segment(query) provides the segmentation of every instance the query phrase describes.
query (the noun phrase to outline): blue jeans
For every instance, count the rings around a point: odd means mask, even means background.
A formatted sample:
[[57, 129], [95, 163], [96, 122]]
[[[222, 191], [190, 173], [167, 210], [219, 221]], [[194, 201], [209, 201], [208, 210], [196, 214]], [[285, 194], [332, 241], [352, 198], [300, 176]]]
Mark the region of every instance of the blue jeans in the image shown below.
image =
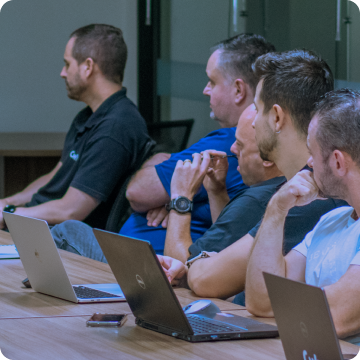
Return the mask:
[[108, 263], [96, 239], [90, 226], [82, 222], [74, 220], [69, 220], [54, 226], [51, 230], [52, 235], [58, 248], [83, 256], [106, 263]]

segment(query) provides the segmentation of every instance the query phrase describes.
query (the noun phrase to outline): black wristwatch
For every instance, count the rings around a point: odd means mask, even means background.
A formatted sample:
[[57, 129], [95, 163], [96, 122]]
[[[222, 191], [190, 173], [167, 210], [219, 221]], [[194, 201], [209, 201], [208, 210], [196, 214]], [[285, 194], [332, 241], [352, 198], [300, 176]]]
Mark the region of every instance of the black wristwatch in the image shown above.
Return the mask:
[[16, 208], [16, 206], [14, 205], [6, 205], [3, 210], [4, 212], [13, 213], [15, 212]]
[[169, 204], [166, 207], [168, 211], [169, 211], [173, 209], [179, 213], [182, 214], [190, 212], [192, 212], [193, 208], [193, 202], [187, 198], [183, 196], [179, 196], [176, 198], [171, 200]]

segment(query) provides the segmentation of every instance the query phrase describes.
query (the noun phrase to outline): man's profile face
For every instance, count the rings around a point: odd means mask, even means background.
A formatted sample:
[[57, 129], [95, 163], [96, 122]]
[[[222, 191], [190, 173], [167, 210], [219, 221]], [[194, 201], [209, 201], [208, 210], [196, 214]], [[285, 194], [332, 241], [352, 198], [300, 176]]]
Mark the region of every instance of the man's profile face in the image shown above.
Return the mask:
[[81, 77], [80, 71], [80, 67], [76, 60], [72, 56], [72, 50], [75, 42], [75, 38], [73, 37], [67, 43], [64, 55], [64, 60], [65, 64], [61, 72], [60, 76], [65, 79], [66, 87], [68, 94], [68, 98], [75, 100], [80, 101], [82, 95], [86, 89], [86, 83]]
[[218, 121], [223, 128], [235, 126], [236, 124], [231, 124], [230, 115], [231, 111], [235, 104], [232, 100], [233, 98], [234, 87], [229, 82], [229, 80], [224, 77], [221, 71], [218, 67], [218, 63], [220, 55], [220, 50], [216, 50], [210, 57], [207, 64], [206, 71], [209, 80], [202, 93], [210, 97], [210, 106], [211, 110], [210, 117], [213, 119]]
[[265, 161], [273, 161], [271, 154], [277, 145], [277, 139], [276, 135], [269, 125], [269, 117], [270, 111], [266, 115], [264, 112], [264, 104], [260, 97], [262, 89], [263, 81], [262, 79], [258, 84], [256, 90], [256, 94], [254, 99], [254, 103], [256, 110], [256, 114], [255, 119], [253, 123], [253, 127], [255, 128], [256, 136], [256, 142], [259, 149], [261, 158]]
[[253, 104], [246, 108], [240, 117], [235, 134], [236, 139], [231, 148], [231, 152], [238, 156], [238, 163], [239, 165], [237, 169], [242, 176], [244, 183], [249, 186], [256, 184], [264, 180], [265, 179], [263, 162], [260, 156], [258, 146], [257, 148], [255, 137], [255, 132], [252, 126], [252, 124], [255, 118], [256, 114], [255, 106]]
[[335, 177], [329, 165], [329, 159], [324, 159], [321, 149], [316, 139], [316, 135], [318, 122], [316, 115], [312, 120], [309, 126], [308, 136], [307, 141], [307, 146], [310, 153], [310, 157], [308, 160], [308, 164], [313, 170], [313, 176], [316, 183], [319, 189], [319, 196], [325, 198], [341, 198], [342, 192], [343, 187], [341, 181]]

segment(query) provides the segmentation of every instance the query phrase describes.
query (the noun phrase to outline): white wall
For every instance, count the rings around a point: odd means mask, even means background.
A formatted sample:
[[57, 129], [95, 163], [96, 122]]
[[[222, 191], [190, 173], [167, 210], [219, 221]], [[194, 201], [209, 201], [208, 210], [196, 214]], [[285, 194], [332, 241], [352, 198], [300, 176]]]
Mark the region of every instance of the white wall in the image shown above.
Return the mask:
[[86, 105], [69, 99], [68, 100], [64, 82], [59, 75], [63, 65], [63, 57], [65, 46], [72, 31], [82, 26], [92, 23], [104, 23], [120, 27], [123, 31], [129, 52], [125, 75], [124, 85], [128, 88], [128, 96], [136, 103], [137, 95], [137, 1], [133, 0], [12, 0], [4, 5], [0, 13], [0, 132], [66, 132], [72, 120], [78, 111]]
[[[360, 69], [359, 65], [360, 57], [360, 15], [359, 8], [351, 0], [349, 3], [350, 16], [351, 20], [350, 31], [350, 78], [349, 80], [352, 82], [356, 82], [360, 83]], [[347, 36], [344, 33], [343, 37]]]
[[[197, 141], [211, 131], [219, 127], [217, 122], [210, 118], [209, 98], [201, 94], [207, 82], [207, 77], [205, 72], [207, 61], [210, 55], [210, 48], [216, 43], [229, 37], [229, 1], [223, 0], [165, 0], [170, 2], [170, 9], [169, 34], [164, 34], [169, 37], [168, 60], [176, 66], [177, 71], [181, 70], [176, 77], [172, 77], [170, 86], [171, 90], [170, 96], [169, 111], [172, 120], [194, 118], [195, 122], [188, 145]], [[164, 118], [161, 120], [170, 120]]]

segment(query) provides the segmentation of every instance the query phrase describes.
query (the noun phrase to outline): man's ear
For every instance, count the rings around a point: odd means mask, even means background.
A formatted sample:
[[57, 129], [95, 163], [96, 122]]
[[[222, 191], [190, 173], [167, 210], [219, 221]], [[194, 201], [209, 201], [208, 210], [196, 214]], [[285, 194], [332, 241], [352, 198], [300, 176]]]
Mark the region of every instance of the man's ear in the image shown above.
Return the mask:
[[268, 168], [271, 167], [275, 165], [275, 163], [271, 161], [263, 161], [263, 166]]
[[88, 58], [81, 64], [84, 75], [88, 78], [93, 74], [95, 65], [94, 60], [92, 58]]
[[354, 161], [350, 158], [350, 155], [339, 150], [334, 150], [332, 154], [330, 156], [329, 161], [328, 163], [333, 173], [341, 177], [345, 176], [349, 169], [350, 162]]
[[235, 103], [238, 104], [240, 103], [246, 98], [247, 94], [247, 87], [245, 82], [241, 79], [236, 79], [234, 83], [235, 89]]
[[270, 111], [272, 113], [270, 117], [270, 125], [276, 133], [280, 133], [284, 126], [286, 122], [286, 115], [284, 111], [280, 105], [275, 104]]

